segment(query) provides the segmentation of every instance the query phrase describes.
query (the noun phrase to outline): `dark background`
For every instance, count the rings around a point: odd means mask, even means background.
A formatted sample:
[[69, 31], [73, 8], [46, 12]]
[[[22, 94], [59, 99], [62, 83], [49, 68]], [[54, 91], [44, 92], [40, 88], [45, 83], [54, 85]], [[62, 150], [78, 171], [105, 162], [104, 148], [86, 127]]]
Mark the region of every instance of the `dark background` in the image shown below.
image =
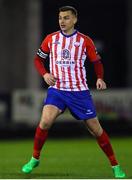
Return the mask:
[[[101, 49], [97, 43], [97, 48], [102, 58], [105, 70], [105, 79], [109, 87], [127, 87], [127, 78], [126, 74], [127, 70], [126, 47], [126, 38], [127, 16], [126, 1], [122, 0], [118, 1], [119, 0], [104, 0], [96, 1], [98, 0], [87, 1], [83, 0], [79, 1], [73, 0], [69, 1], [63, 0], [56, 1], [58, 0], [51, 1], [51, 0], [45, 1], [47, 0], [41, 2], [43, 3], [42, 7], [43, 23], [42, 21], [43, 29], [43, 35], [53, 32], [58, 30], [58, 11], [59, 7], [66, 5], [70, 5], [75, 7], [78, 11], [78, 22], [76, 28], [81, 32], [91, 37], [95, 43], [99, 41], [102, 45]], [[95, 87], [95, 81], [93, 81], [94, 74], [93, 69], [90, 64], [86, 60], [86, 64], [88, 71], [88, 83], [91, 87]], [[46, 18], [48, 14], [48, 19]]]
[[[132, 10], [131, 6], [132, 6], [131, 0], [93, 0], [80, 0], [82, 1], [72, 0], [24, 0], [20, 2], [16, 0], [8, 1], [10, 0], [0, 0], [0, 18], [1, 22], [0, 27], [0, 37], [1, 41], [0, 46], [0, 74], [1, 72], [0, 81], [0, 91], [8, 92], [18, 88], [48, 88], [40, 82], [41, 77], [37, 74], [33, 64], [33, 59], [42, 41], [46, 35], [58, 30], [59, 30], [58, 19], [58, 11], [59, 7], [66, 5], [74, 6], [78, 11], [78, 22], [76, 28], [81, 32], [91, 37], [96, 45], [98, 51], [101, 55], [105, 70], [105, 80], [109, 88], [126, 88], [132, 87], [132, 75], [131, 71], [132, 67], [132, 49], [131, 51], [132, 43]], [[86, 61], [86, 64], [88, 75], [87, 75], [89, 86], [95, 88], [95, 77], [92, 65]], [[33, 82], [31, 77], [35, 77]]]
[[[14, 107], [13, 100], [15, 92], [22, 90], [26, 91], [30, 90], [33, 91], [40, 90], [44, 91], [47, 90], [47, 86], [34, 67], [34, 57], [42, 41], [46, 35], [59, 30], [58, 19], [58, 11], [59, 7], [66, 5], [74, 6], [78, 11], [78, 22], [76, 26], [76, 29], [92, 38], [102, 59], [105, 71], [104, 78], [107, 84], [108, 91], [115, 89], [125, 91], [127, 89], [131, 90], [132, 84], [132, 71], [131, 73], [132, 65], [132, 0], [62, 0], [25, 0], [21, 1], [15, 0], [0, 0], [0, 74], [0, 131], [1, 129], [0, 137], [3, 138], [7, 130], [11, 136], [11, 134], [20, 133], [20, 137], [25, 129], [25, 135], [30, 134], [30, 136], [34, 129], [24, 124], [24, 121], [22, 124], [14, 122], [13, 109]], [[117, 119], [117, 121], [104, 121], [101, 123], [105, 123], [109, 130], [116, 132], [118, 128], [121, 133], [123, 128], [125, 133], [130, 132], [131, 128], [130, 121], [122, 121], [126, 123], [120, 123], [123, 119]], [[94, 72], [93, 65], [86, 60], [85, 66], [86, 64], [88, 84], [91, 89], [95, 89], [96, 78]], [[67, 129], [72, 132], [73, 127], [76, 127], [78, 133], [82, 130], [80, 125], [72, 123], [70, 126], [65, 126], [65, 122], [63, 125], [64, 129], [62, 128], [62, 124], [55, 125], [56, 129], [60, 129], [60, 132], [67, 132]], [[27, 122], [33, 122], [27, 118]]]

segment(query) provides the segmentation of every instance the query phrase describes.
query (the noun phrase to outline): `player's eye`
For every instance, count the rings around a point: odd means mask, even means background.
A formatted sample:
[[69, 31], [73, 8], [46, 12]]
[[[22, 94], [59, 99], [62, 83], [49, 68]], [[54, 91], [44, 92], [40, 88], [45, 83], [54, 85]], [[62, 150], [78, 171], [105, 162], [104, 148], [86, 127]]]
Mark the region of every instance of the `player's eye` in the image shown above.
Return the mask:
[[59, 20], [63, 19], [61, 18], [63, 17], [59, 16]]
[[67, 16], [63, 18], [66, 20], [69, 19], [69, 16]]

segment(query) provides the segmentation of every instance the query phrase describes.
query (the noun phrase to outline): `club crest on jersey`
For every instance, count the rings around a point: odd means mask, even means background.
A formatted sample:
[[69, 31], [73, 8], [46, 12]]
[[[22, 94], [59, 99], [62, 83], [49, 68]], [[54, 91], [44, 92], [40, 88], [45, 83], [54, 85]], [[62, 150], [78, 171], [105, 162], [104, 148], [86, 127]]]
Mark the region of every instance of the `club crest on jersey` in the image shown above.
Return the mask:
[[80, 46], [80, 42], [75, 42], [74, 45], [75, 47], [79, 47]]
[[69, 50], [67, 49], [62, 49], [61, 56], [63, 60], [70, 60], [71, 59], [71, 55]]
[[71, 60], [71, 54], [69, 50], [67, 49], [62, 49], [61, 54], [61, 59], [57, 59], [56, 62], [57, 65], [63, 67], [69, 67], [75, 64], [75, 61]]

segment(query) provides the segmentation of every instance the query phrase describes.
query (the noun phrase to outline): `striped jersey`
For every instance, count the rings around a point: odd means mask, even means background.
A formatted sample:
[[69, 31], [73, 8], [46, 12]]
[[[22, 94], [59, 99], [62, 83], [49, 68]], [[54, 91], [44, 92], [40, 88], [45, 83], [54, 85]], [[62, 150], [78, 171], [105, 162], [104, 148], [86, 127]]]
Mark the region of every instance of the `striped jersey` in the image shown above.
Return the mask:
[[48, 35], [47, 36], [43, 41], [40, 48], [36, 54], [45, 60], [49, 54], [49, 64], [50, 72], [56, 79], [56, 83], [53, 87], [60, 90], [71, 91], [78, 91], [87, 90], [88, 88], [86, 81], [86, 70], [84, 64], [86, 57], [92, 62], [99, 61], [100, 57], [97, 53], [95, 46], [92, 40], [87, 36], [75, 30], [73, 34], [69, 35], [65, 35], [62, 31], [58, 31]]

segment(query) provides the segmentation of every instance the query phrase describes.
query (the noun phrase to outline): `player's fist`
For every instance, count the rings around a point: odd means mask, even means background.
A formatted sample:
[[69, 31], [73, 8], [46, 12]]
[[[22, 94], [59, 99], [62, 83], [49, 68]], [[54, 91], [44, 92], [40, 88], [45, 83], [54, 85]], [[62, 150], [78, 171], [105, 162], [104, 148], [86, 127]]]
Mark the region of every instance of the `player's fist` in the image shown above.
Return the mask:
[[103, 80], [99, 78], [98, 80], [97, 78], [96, 86], [98, 90], [104, 89], [108, 88], [106, 86], [106, 84]]
[[46, 75], [45, 73], [43, 77], [45, 81], [48, 85], [53, 86], [55, 85], [56, 79], [52, 74], [48, 73], [46, 73]]

